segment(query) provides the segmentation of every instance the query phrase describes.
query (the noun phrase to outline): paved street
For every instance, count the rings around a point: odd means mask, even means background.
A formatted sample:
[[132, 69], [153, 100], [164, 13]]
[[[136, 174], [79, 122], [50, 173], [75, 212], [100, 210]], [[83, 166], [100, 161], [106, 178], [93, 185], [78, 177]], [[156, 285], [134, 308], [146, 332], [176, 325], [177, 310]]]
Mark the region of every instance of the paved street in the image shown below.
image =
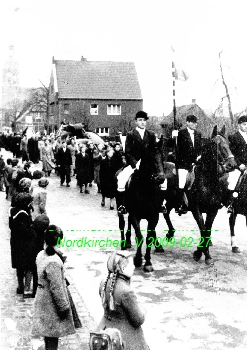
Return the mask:
[[[237, 237], [242, 254], [231, 253], [230, 238], [226, 209], [221, 209], [213, 226], [211, 255], [215, 260], [214, 266], [207, 267], [202, 259], [198, 264], [192, 260], [193, 248], [181, 248], [178, 244], [171, 248], [166, 248], [163, 254], [152, 253], [153, 273], [145, 274], [141, 268], [135, 270], [132, 285], [147, 310], [147, 316], [143, 328], [150, 349], [216, 350], [231, 349], [241, 350], [247, 348], [246, 312], [247, 298], [247, 231], [244, 217], [238, 216], [236, 227]], [[89, 332], [100, 320], [103, 312], [98, 291], [100, 282], [106, 273], [106, 260], [115, 247], [90, 247], [87, 240], [120, 240], [116, 210], [109, 210], [109, 201], [103, 209], [100, 205], [101, 197], [97, 192], [95, 184], [90, 190], [91, 194], [80, 194], [74, 177], [70, 188], [59, 187], [59, 178], [52, 174], [49, 179], [47, 212], [51, 222], [62, 227], [67, 245], [65, 249], [68, 257], [66, 265], [68, 277], [71, 283], [71, 290], [83, 322], [83, 329], [74, 336], [61, 339], [59, 349], [87, 349]], [[5, 194], [1, 191], [0, 196], [1, 254], [1, 317], [2, 349], [28, 350], [42, 348], [42, 340], [34, 342], [30, 337], [30, 326], [32, 319], [32, 299], [23, 299], [15, 294], [16, 289], [15, 272], [11, 267], [10, 258], [8, 219], [7, 217], [9, 202], [5, 200]], [[198, 237], [198, 229], [190, 213], [182, 217], [172, 212], [171, 217], [177, 230], [176, 235], [178, 242], [181, 237]], [[167, 227], [161, 213], [157, 231], [158, 235], [163, 239]], [[83, 243], [71, 245], [73, 240], [81, 241], [84, 237]], [[146, 223], [143, 219], [142, 230], [146, 230]], [[131, 241], [134, 243], [134, 233]]]

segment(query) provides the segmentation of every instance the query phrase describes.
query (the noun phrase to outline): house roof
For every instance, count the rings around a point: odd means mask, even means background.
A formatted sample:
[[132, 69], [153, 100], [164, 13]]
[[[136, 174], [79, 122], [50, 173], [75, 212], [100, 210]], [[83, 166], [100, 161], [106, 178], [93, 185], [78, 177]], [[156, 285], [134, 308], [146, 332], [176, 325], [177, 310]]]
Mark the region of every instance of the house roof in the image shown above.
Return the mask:
[[100, 99], [142, 99], [142, 97], [137, 75], [134, 63], [130, 62], [90, 61], [84, 60], [80, 61], [64, 60], [55, 60], [56, 73], [59, 98], [69, 98]]
[[[197, 129], [198, 130], [202, 133], [202, 136], [206, 137], [210, 136], [214, 125], [215, 124], [211, 118], [205, 114], [205, 113], [197, 104], [193, 103], [194, 104], [184, 105], [176, 108], [176, 117], [179, 128], [181, 127], [185, 127], [186, 125], [186, 120], [187, 116], [192, 114], [196, 116], [198, 120], [198, 124]], [[173, 125], [174, 121], [174, 116], [172, 111], [169, 115], [163, 118], [163, 122], [160, 124], [166, 124]]]

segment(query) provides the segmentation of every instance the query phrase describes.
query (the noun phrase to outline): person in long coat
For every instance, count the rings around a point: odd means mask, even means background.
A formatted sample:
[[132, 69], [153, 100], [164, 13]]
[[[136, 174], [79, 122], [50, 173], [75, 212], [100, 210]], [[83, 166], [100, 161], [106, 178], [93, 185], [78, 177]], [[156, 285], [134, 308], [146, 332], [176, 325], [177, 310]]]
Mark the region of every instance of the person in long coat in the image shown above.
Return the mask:
[[96, 332], [106, 328], [116, 328], [120, 330], [125, 350], [148, 350], [149, 348], [146, 342], [141, 325], [144, 324], [146, 312], [142, 305], [138, 301], [133, 289], [131, 287], [131, 278], [133, 275], [135, 267], [133, 261], [133, 257], [131, 252], [123, 251], [114, 251], [107, 262], [108, 274], [107, 278], [100, 283], [100, 294], [104, 310], [104, 315], [100, 323], [97, 327]]
[[100, 167], [101, 160], [105, 158], [105, 150], [103, 150], [104, 146], [103, 143], [99, 143], [101, 144], [98, 144], [96, 149], [95, 149], [93, 154], [94, 166], [94, 181], [96, 184], [98, 189], [98, 193], [101, 193], [100, 179], [99, 175]]
[[74, 176], [75, 172], [75, 163], [76, 155], [78, 152], [77, 146], [74, 139], [72, 137], [72, 139], [68, 141], [68, 149], [70, 150], [72, 159], [71, 172], [71, 176]]
[[47, 139], [46, 141], [45, 139], [44, 146], [40, 148], [41, 160], [43, 164], [42, 171], [46, 172], [45, 173], [45, 176], [50, 176], [51, 171], [55, 168], [55, 164], [53, 163], [54, 157], [52, 148]]
[[92, 182], [94, 178], [94, 162], [93, 157], [94, 149], [94, 145], [92, 141], [90, 140], [87, 144], [88, 148], [86, 150], [87, 155], [88, 153], [89, 159], [89, 167], [90, 165], [89, 172], [89, 184], [90, 188], [92, 186]]
[[85, 185], [85, 193], [89, 195], [89, 192], [87, 188], [89, 180], [90, 164], [89, 156], [86, 152], [86, 146], [83, 144], [81, 144], [79, 153], [76, 156], [75, 165], [77, 182], [80, 189], [80, 193], [83, 193], [83, 185]]
[[28, 153], [29, 157], [30, 160], [35, 164], [39, 162], [39, 154], [38, 141], [35, 135], [32, 135], [31, 138], [28, 139], [27, 148]]
[[54, 350], [58, 348], [58, 339], [61, 337], [70, 335], [75, 333], [75, 328], [65, 279], [64, 272], [63, 262], [58, 254], [56, 254], [56, 246], [59, 238], [62, 239], [63, 235], [61, 229], [54, 225], [50, 225], [46, 231], [44, 239], [45, 239], [46, 248], [39, 253], [36, 259], [37, 270], [38, 274], [38, 287], [35, 298], [32, 331], [32, 335], [35, 337], [44, 337], [45, 345], [45, 350]]
[[59, 169], [60, 179], [60, 184], [62, 187], [65, 180], [66, 178], [67, 187], [70, 187], [71, 178], [70, 175], [70, 168], [72, 164], [72, 159], [70, 150], [67, 147], [67, 145], [66, 140], [63, 140], [62, 143], [62, 147], [59, 148], [57, 154], [56, 162]]
[[24, 288], [28, 293], [30, 290], [31, 274], [29, 273], [33, 270], [35, 261], [34, 250], [34, 242], [30, 232], [31, 232], [31, 227], [32, 221], [30, 213], [30, 209], [32, 202], [32, 195], [23, 192], [16, 195], [15, 202], [15, 206], [10, 208], [9, 225], [11, 232], [10, 242], [11, 250], [11, 254], [12, 268], [16, 269], [18, 282], [17, 294], [21, 294], [25, 293]]
[[33, 197], [33, 207], [32, 218], [33, 220], [38, 216], [42, 214], [46, 214], [47, 193], [47, 191], [46, 189], [49, 184], [49, 181], [44, 177], [38, 180], [38, 187], [34, 188], [32, 193]]
[[105, 197], [110, 198], [110, 209], [113, 210], [114, 208], [113, 204], [113, 200], [115, 196], [115, 178], [116, 170], [115, 163], [113, 158], [114, 150], [110, 147], [106, 152], [106, 158], [101, 161], [100, 166], [100, 170], [99, 174], [101, 187], [101, 191], [102, 197], [101, 206], [105, 207]]
[[8, 158], [6, 162], [8, 164], [5, 166], [4, 173], [4, 182], [6, 190], [6, 199], [8, 199], [8, 196], [10, 184], [12, 171], [12, 159]]

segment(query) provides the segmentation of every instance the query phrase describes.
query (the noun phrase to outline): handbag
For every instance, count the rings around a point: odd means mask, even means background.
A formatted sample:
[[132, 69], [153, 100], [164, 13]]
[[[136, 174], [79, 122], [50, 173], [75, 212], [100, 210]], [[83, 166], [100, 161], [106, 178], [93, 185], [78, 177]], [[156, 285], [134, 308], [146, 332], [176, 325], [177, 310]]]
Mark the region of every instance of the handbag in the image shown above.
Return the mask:
[[121, 332], [118, 329], [114, 328], [107, 328], [98, 332], [90, 332], [90, 340], [89, 342], [90, 350], [124, 350], [124, 346], [122, 340]]

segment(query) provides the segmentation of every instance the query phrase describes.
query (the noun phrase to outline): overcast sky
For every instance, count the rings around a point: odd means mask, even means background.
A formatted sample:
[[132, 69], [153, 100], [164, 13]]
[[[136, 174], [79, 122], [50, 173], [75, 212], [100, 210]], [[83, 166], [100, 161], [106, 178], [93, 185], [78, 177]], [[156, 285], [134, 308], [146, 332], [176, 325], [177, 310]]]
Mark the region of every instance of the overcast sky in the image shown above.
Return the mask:
[[202, 108], [214, 110], [225, 93], [220, 79], [219, 60], [218, 53], [223, 50], [222, 61], [225, 77], [230, 89], [234, 112], [238, 112], [247, 106], [246, 91], [245, 85], [247, 80], [246, 17], [247, 1], [195, 0], [175, 0], [171, 1], [145, 0], [88, 0], [0, 0], [0, 45], [1, 55], [0, 60], [1, 70], [8, 56], [8, 45], [14, 45], [16, 59], [20, 66], [20, 86], [39, 87], [39, 79], [48, 86], [51, 69], [52, 55], [57, 59], [70, 59], [79, 60], [82, 55], [90, 61], [131, 61], [135, 63], [144, 102], [144, 109], [151, 115], [168, 114], [172, 108], [171, 44], [175, 50], [177, 61], [190, 77], [187, 82], [177, 81], [177, 105], [190, 103], [193, 97]]

